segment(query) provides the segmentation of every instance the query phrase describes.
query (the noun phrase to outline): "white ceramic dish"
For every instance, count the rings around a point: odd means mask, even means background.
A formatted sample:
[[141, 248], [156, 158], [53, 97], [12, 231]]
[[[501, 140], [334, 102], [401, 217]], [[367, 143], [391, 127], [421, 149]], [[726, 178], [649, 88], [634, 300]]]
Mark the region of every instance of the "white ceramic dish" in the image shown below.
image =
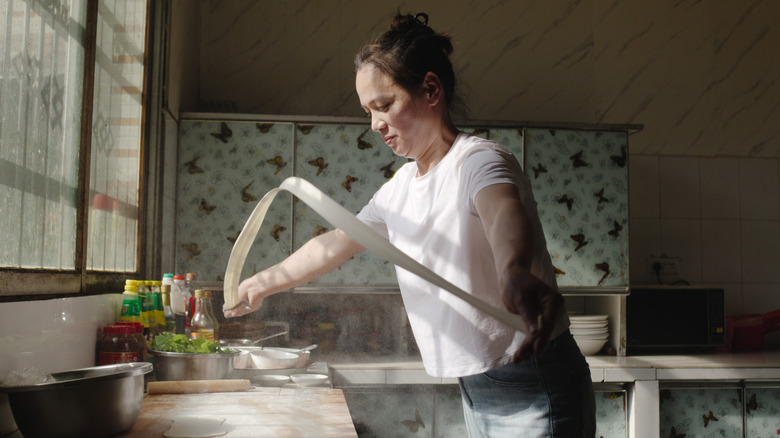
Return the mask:
[[320, 385], [324, 383], [328, 380], [328, 376], [323, 374], [292, 374], [290, 377], [294, 383], [303, 386], [313, 386]]
[[290, 377], [286, 375], [260, 375], [256, 376], [251, 380], [257, 385], [265, 387], [278, 387], [282, 386], [290, 381]]
[[569, 316], [570, 321], [575, 322], [597, 322], [604, 321], [608, 319], [608, 315], [580, 315], [576, 316]]
[[587, 328], [583, 329], [577, 328], [570, 328], [570, 332], [575, 336], [582, 335], [593, 335], [606, 334], [609, 332], [608, 328], [592, 328], [594, 329]]
[[257, 368], [252, 359], [251, 353], [262, 350], [266, 350], [281, 351], [295, 354], [299, 357], [294, 366], [294, 368], [305, 368], [311, 365], [310, 363], [311, 351], [302, 351], [298, 349], [274, 347], [261, 347], [238, 347], [237, 349], [243, 353], [234, 359], [234, 368], [239, 369], [253, 369]]
[[594, 335], [573, 335], [576, 341], [578, 339], [593, 340], [605, 340], [609, 338], [609, 334], [596, 334]]
[[298, 360], [298, 355], [294, 353], [278, 350], [263, 349], [252, 351], [250, 354], [255, 368], [260, 369], [282, 369], [295, 367]]
[[606, 342], [606, 339], [602, 340], [584, 339], [578, 338], [574, 338], [579, 347], [583, 355], [587, 356], [595, 354], [599, 352]]
[[609, 326], [607, 321], [602, 321], [604, 322], [573, 322], [570, 324], [570, 328], [601, 328]]

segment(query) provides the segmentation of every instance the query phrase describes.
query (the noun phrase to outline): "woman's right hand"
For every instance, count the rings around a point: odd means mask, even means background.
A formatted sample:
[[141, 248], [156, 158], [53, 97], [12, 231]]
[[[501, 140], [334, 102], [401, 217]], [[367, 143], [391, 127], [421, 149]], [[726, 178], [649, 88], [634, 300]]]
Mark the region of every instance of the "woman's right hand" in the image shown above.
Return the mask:
[[264, 296], [263, 292], [263, 288], [257, 276], [253, 276], [243, 281], [239, 284], [238, 290], [239, 304], [230, 309], [223, 309], [223, 313], [226, 318], [239, 317], [253, 312], [259, 309], [262, 305]]

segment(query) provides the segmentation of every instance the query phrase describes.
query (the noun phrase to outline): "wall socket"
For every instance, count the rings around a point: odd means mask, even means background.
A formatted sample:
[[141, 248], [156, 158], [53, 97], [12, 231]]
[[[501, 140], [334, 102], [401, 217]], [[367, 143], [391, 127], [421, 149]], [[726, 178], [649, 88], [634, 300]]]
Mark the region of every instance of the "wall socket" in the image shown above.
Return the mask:
[[650, 256], [648, 259], [648, 274], [656, 274], [656, 263], [660, 264], [660, 274], [680, 274], [680, 257], [660, 257]]

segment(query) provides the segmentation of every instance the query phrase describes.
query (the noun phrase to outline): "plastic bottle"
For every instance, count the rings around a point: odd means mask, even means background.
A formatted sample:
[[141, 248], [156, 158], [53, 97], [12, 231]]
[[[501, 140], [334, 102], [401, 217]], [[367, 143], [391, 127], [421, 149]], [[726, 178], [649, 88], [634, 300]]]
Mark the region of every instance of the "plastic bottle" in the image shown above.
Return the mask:
[[211, 291], [199, 289], [195, 291], [195, 309], [191, 321], [191, 327], [190, 338], [193, 339], [205, 338], [211, 341], [217, 340], [217, 322], [213, 315], [208, 311], [211, 307]]
[[131, 319], [140, 323], [143, 325], [143, 334], [145, 339], [147, 338], [149, 327], [147, 318], [148, 314], [146, 307], [145, 297], [139, 291], [139, 283], [143, 283], [136, 280], [129, 279], [125, 281], [124, 295], [133, 299], [138, 312], [137, 319]]
[[165, 315], [162, 300], [162, 282], [158, 280], [152, 280], [150, 285], [152, 297], [152, 301], [154, 308], [155, 335], [162, 333], [165, 329]]
[[140, 301], [137, 292], [137, 282], [134, 280], [127, 280], [125, 286], [125, 290], [123, 293], [123, 301], [120, 314], [119, 321], [131, 323], [139, 323], [143, 326], [142, 322]]
[[171, 307], [171, 284], [162, 284], [161, 287], [162, 304], [164, 317], [164, 327], [163, 331], [168, 332], [175, 333], [175, 321], [174, 314]]
[[182, 293], [183, 298], [189, 298], [191, 295], [191, 291], [187, 287], [185, 277], [184, 275], [177, 274], [173, 276], [173, 281], [175, 285], [179, 288]]
[[[148, 342], [153, 338], [152, 331], [154, 330], [153, 319], [153, 308], [150, 303], [150, 292], [145, 280], [138, 280], [136, 289], [141, 309], [141, 318], [144, 325], [144, 335]], [[126, 288], [127, 290], [127, 283]]]
[[184, 276], [167, 273], [163, 277], [163, 285], [168, 284], [170, 285], [170, 305], [175, 323], [175, 328], [174, 330], [176, 334], [184, 334], [185, 308], [185, 296], [181, 288], [184, 286]]

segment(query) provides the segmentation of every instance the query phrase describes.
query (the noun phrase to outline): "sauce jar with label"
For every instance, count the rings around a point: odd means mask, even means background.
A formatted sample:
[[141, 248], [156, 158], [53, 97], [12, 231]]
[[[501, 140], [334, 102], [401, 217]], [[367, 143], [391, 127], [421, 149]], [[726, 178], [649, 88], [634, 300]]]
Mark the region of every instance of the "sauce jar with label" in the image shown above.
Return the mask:
[[103, 335], [99, 344], [98, 365], [108, 365], [120, 363], [129, 363], [142, 361], [140, 355], [141, 347], [135, 333], [135, 328], [128, 325], [111, 325], [103, 328]]

